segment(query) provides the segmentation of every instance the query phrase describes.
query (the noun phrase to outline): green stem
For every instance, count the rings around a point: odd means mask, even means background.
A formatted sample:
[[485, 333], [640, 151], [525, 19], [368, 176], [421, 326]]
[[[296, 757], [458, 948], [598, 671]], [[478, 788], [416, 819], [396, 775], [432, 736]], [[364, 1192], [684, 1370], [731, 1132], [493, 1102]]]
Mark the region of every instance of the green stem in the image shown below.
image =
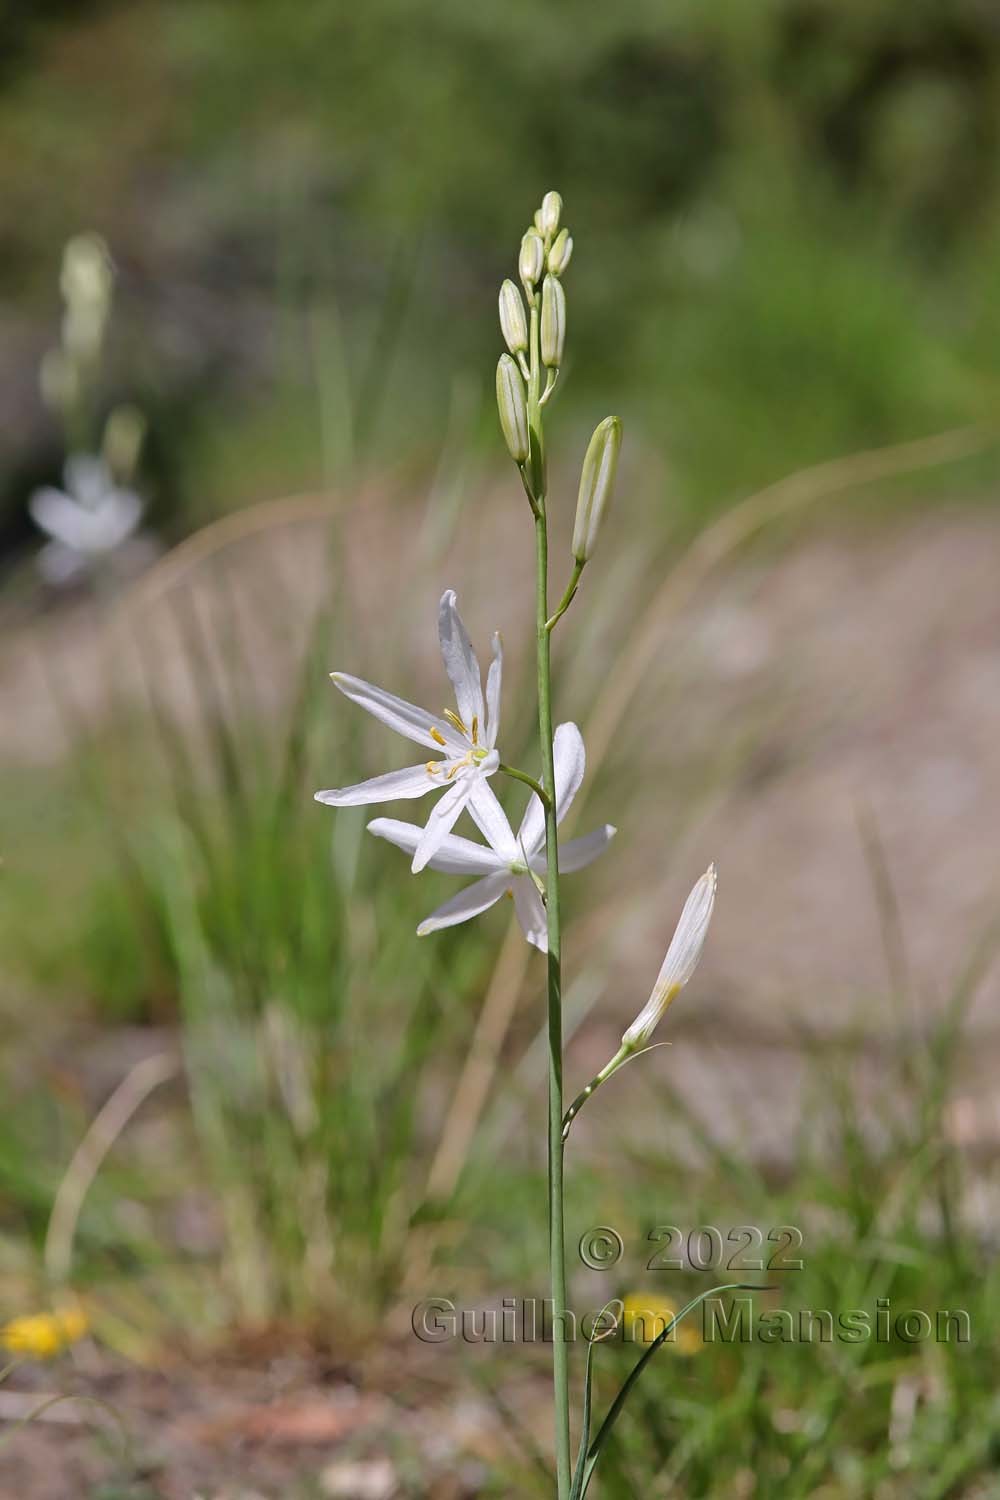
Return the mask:
[[498, 768], [500, 772], [529, 786], [541, 800], [544, 807], [549, 802], [548, 793], [538, 781], [527, 773], [500, 761]]
[[546, 630], [551, 632], [559, 620], [567, 611], [576, 593], [586, 560], [575, 559], [572, 574], [563, 597], [556, 610], [546, 623]]
[[571, 1483], [569, 1411], [566, 1272], [564, 1232], [561, 959], [561, 934], [551, 692], [550, 636], [548, 628], [548, 543], [544, 488], [545, 460], [540, 411], [539, 311], [537, 297], [531, 309], [528, 413], [533, 451], [530, 465], [534, 486], [536, 541], [536, 612], [539, 733], [543, 786], [546, 792], [545, 815], [547, 890], [546, 894], [549, 1058], [548, 1163], [550, 1254], [557, 1487], [559, 1500], [567, 1500]]

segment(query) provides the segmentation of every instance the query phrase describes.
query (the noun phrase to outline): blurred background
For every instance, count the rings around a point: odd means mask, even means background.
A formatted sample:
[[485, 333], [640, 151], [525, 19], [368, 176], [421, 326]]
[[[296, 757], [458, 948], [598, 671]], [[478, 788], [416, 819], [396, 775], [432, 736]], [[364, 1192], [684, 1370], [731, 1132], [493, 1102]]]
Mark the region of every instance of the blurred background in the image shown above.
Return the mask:
[[[317, 808], [311, 793], [399, 764], [391, 736], [335, 695], [326, 673], [344, 668], [433, 707], [446, 700], [435, 636], [436, 599], [452, 585], [482, 656], [495, 627], [506, 642], [505, 758], [531, 767], [532, 527], [495, 418], [496, 293], [543, 191], [560, 190], [576, 248], [566, 277], [569, 353], [551, 415], [554, 588], [562, 589], [580, 459], [595, 422], [617, 411], [626, 433], [615, 513], [557, 645], [557, 715], [582, 725], [589, 769], [572, 821], [620, 830], [601, 862], [568, 882], [567, 1076], [573, 1092], [603, 1064], [645, 998], [687, 889], [714, 857], [721, 891], [705, 962], [669, 1020], [671, 1047], [633, 1065], [590, 1105], [572, 1141], [569, 1225], [574, 1303], [595, 1310], [611, 1295], [682, 1302], [725, 1275], [738, 1226], [802, 1229], [802, 1261], [759, 1306], [969, 1310], [971, 1342], [666, 1347], [608, 1452], [601, 1496], [934, 1499], [999, 1496], [1000, 1424], [991, 1347], [996, 1314], [997, 802], [1000, 795], [1000, 423], [1000, 19], [989, 1], [813, 0], [598, 7], [248, 1], [6, 4], [0, 16], [0, 936], [0, 1345], [0, 1473], [16, 1495], [368, 1497], [551, 1494], [545, 1348], [415, 1340], [409, 1314], [428, 1295], [479, 1308], [545, 1292], [543, 966], [501, 912], [420, 942], [415, 925], [456, 888], [364, 834], [365, 811]], [[597, 1224], [622, 1234], [621, 1260], [589, 1269], [575, 1248]], [[636, 1352], [608, 1346], [597, 1363], [597, 1398], [606, 1406]], [[665, 1225], [687, 1245], [681, 1267], [649, 1266]]]

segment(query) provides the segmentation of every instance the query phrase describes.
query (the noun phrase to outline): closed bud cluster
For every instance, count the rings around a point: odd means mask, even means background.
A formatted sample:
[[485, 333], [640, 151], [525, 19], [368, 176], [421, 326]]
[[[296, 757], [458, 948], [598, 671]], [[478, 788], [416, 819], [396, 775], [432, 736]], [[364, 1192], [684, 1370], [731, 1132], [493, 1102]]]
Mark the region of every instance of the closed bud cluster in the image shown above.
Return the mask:
[[529, 438], [526, 393], [521, 373], [514, 359], [507, 353], [499, 358], [496, 374], [496, 391], [501, 426], [511, 457], [519, 464], [526, 462], [529, 455]]
[[547, 258], [547, 270], [557, 276], [561, 275], [568, 266], [572, 254], [573, 240], [565, 227], [558, 234], [550, 247]]
[[528, 346], [528, 329], [524, 307], [520, 291], [510, 279], [506, 279], [501, 286], [499, 297], [499, 313], [501, 327], [504, 339], [510, 353], [515, 355], [526, 350]]
[[530, 295], [537, 282], [541, 280], [544, 268], [545, 255], [543, 238], [535, 229], [531, 229], [522, 237], [518, 267], [520, 277]]
[[541, 355], [543, 364], [548, 368], [557, 368], [562, 364], [566, 327], [566, 307], [565, 294], [560, 281], [553, 274], [547, 274], [543, 282], [540, 333]]
[[617, 416], [609, 416], [601, 422], [595, 430], [589, 443], [582, 468], [572, 544], [574, 559], [582, 566], [591, 556], [604, 515], [614, 487], [622, 434], [622, 424]]

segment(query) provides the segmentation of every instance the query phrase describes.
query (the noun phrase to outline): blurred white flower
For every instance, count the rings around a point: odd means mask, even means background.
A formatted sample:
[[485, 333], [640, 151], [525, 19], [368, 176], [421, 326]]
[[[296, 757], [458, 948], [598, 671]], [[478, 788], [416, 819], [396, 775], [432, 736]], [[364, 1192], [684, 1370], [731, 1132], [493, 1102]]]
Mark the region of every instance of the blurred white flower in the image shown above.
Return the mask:
[[622, 1039], [624, 1049], [631, 1051], [645, 1046], [668, 1006], [692, 976], [701, 956], [714, 906], [717, 884], [716, 870], [713, 863], [696, 883], [687, 899], [649, 999], [637, 1018], [625, 1032]]
[[39, 555], [39, 567], [46, 580], [56, 585], [68, 582], [103, 556], [115, 550], [135, 531], [143, 512], [143, 501], [131, 490], [117, 486], [104, 459], [88, 454], [74, 454], [67, 459], [64, 468], [64, 490], [49, 486], [35, 490], [29, 501], [29, 511], [37, 526], [51, 538]]
[[493, 653], [484, 696], [480, 666], [458, 610], [455, 591], [445, 591], [439, 605], [439, 634], [441, 654], [456, 696], [457, 712], [447, 710], [439, 717], [359, 678], [337, 672], [331, 678], [342, 693], [408, 739], [444, 752], [442, 758], [382, 775], [350, 787], [316, 792], [316, 801], [335, 806], [361, 805], [421, 796], [431, 791], [443, 791], [424, 828], [414, 830], [412, 871], [417, 872], [429, 863], [466, 806], [487, 839], [500, 822], [506, 821], [487, 779], [499, 768], [500, 758], [496, 745], [500, 716], [502, 645], [498, 632], [493, 635]]
[[[516, 836], [498, 803], [491, 823], [480, 822], [489, 847], [452, 834], [442, 840], [427, 862], [431, 868], [448, 873], [480, 876], [437, 910], [417, 927], [420, 936], [467, 920], [489, 909], [506, 894], [512, 895], [518, 919], [528, 941], [544, 952], [547, 948], [546, 913], [534, 876], [544, 879], [546, 872], [544, 809], [538, 796], [533, 794]], [[557, 816], [561, 822], [580, 786], [585, 771], [585, 750], [578, 726], [568, 722], [555, 729], [554, 748]], [[558, 854], [561, 874], [584, 868], [601, 854], [617, 830], [609, 825], [562, 845]], [[416, 825], [382, 817], [368, 824], [369, 831], [409, 853], [416, 849], [423, 831]]]

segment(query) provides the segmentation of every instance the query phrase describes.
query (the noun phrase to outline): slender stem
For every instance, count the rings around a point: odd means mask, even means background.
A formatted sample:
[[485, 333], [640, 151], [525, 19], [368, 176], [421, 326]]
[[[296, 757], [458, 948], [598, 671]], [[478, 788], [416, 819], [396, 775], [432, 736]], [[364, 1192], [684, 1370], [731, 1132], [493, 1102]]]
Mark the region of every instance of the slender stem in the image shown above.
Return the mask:
[[563, 1141], [567, 1139], [573, 1121], [583, 1106], [598, 1088], [627, 1060], [631, 1051], [623, 1044], [617, 1053], [577, 1096], [566, 1111], [563, 1122]]
[[534, 485], [537, 577], [536, 609], [539, 734], [543, 785], [547, 795], [545, 814], [547, 884], [546, 888], [549, 1064], [548, 1163], [550, 1250], [557, 1485], [559, 1500], [567, 1500], [571, 1483], [569, 1412], [566, 1272], [564, 1230], [563, 1173], [561, 938], [551, 690], [550, 637], [548, 627], [548, 543], [544, 488], [545, 460], [540, 410], [539, 315], [537, 297], [531, 309], [530, 330], [531, 375], [528, 392], [528, 412], [533, 450], [530, 466]]
[[539, 782], [527, 773], [500, 761], [498, 768], [500, 772], [529, 786], [541, 800], [544, 806], [548, 804], [549, 794]]
[[552, 616], [546, 621], [546, 629], [551, 632], [559, 620], [567, 611], [575, 596], [584, 567], [586, 562], [575, 558], [572, 574], [563, 597]]

